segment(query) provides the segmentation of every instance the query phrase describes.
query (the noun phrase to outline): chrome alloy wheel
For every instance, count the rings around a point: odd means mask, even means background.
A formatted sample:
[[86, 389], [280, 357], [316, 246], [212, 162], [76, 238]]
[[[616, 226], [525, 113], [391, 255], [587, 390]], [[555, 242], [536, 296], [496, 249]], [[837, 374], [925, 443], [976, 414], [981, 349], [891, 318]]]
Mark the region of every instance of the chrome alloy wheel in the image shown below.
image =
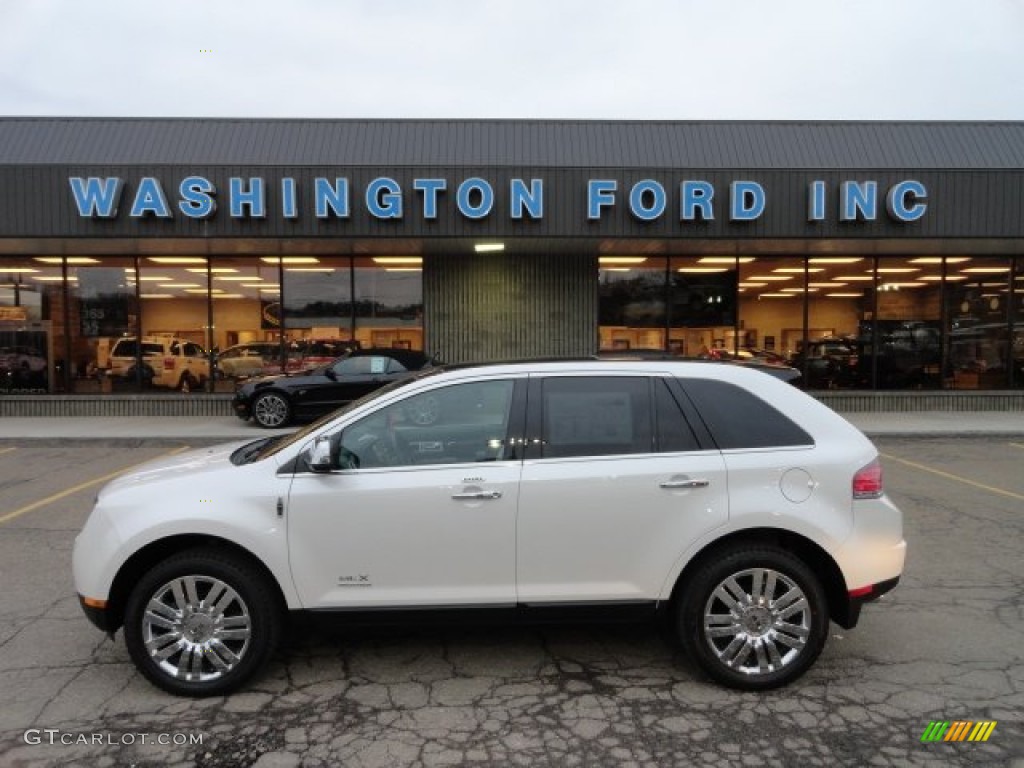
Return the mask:
[[281, 426], [287, 422], [289, 415], [289, 404], [278, 394], [267, 394], [259, 397], [253, 404], [253, 416], [256, 422], [262, 426], [270, 428]]
[[189, 575], [171, 580], [157, 590], [146, 606], [142, 621], [142, 639], [152, 660], [163, 673], [179, 680], [194, 682], [210, 682], [218, 679], [233, 669], [244, 657], [250, 645], [252, 622], [248, 608], [238, 593], [221, 580], [209, 576]]
[[811, 632], [812, 612], [806, 595], [794, 581], [778, 571], [766, 568], [755, 568], [738, 572], [721, 581], [713, 591], [704, 608], [703, 621], [703, 636], [713, 654], [728, 668], [745, 675], [758, 676], [776, 672], [793, 663], [804, 650]]

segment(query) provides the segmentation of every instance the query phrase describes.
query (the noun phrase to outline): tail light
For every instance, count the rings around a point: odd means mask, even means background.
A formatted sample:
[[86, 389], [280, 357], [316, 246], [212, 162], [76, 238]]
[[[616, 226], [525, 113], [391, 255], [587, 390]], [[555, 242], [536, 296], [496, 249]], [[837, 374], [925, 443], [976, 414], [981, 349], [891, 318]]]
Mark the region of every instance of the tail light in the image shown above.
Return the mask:
[[166, 371], [170, 371], [174, 369], [175, 365], [175, 357], [164, 357], [164, 368]]
[[873, 499], [880, 498], [884, 493], [882, 468], [880, 462], [877, 458], [854, 474], [852, 485], [852, 494], [854, 499]]

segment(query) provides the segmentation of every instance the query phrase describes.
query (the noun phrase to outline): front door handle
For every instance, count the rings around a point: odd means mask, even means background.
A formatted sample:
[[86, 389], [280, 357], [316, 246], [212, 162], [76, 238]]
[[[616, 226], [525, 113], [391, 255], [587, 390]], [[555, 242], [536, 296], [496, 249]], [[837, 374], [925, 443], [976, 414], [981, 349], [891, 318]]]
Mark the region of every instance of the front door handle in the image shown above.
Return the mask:
[[475, 491], [477, 492], [454, 493], [451, 498], [455, 500], [487, 500], [500, 499], [502, 496], [502, 492], [498, 491]]
[[684, 480], [676, 480], [661, 482], [658, 486], [664, 489], [692, 489], [708, 487], [711, 481], [704, 479], [686, 479]]

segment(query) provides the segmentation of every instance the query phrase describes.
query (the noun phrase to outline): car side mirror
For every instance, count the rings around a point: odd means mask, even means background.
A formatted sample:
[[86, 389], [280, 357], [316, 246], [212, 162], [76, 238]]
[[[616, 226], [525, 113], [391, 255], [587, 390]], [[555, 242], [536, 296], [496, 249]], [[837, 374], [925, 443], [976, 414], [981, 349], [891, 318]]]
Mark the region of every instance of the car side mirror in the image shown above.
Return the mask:
[[305, 454], [305, 462], [310, 471], [317, 473], [325, 473], [330, 471], [335, 468], [332, 453], [332, 437], [318, 437]]
[[328, 367], [324, 369], [324, 375], [333, 381], [337, 381], [337, 375], [333, 368], [334, 367]]

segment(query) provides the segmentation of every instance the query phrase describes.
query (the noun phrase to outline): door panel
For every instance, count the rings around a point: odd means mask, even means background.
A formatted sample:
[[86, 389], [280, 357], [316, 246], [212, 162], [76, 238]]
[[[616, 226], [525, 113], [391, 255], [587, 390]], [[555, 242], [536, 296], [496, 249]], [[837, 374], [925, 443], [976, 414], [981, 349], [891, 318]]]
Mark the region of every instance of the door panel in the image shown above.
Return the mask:
[[[518, 531], [518, 597], [520, 602], [589, 601], [656, 599], [675, 561], [693, 540], [725, 522], [728, 516], [727, 478], [722, 456], [717, 452], [703, 452], [527, 461], [523, 470]], [[663, 483], [684, 485], [689, 481], [698, 487], [662, 488]]]

